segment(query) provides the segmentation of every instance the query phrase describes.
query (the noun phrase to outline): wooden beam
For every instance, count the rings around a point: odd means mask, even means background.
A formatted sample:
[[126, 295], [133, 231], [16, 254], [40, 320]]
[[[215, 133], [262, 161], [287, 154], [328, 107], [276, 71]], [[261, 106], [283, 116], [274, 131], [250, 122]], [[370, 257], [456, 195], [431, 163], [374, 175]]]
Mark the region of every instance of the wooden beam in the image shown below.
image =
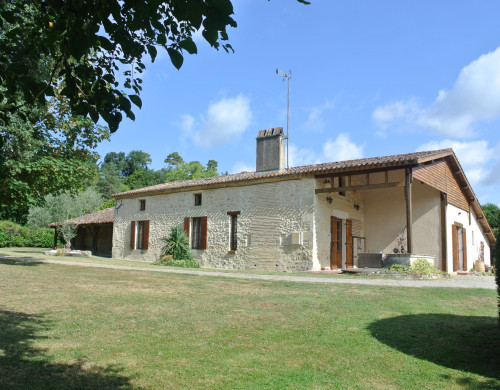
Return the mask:
[[328, 188], [315, 189], [315, 194], [326, 193], [332, 193], [349, 191], [362, 190], [371, 190], [375, 189], [388, 188], [401, 187], [406, 184], [403, 182], [395, 182], [391, 183], [386, 183], [366, 185], [346, 186], [342, 187]]
[[405, 171], [405, 186], [404, 190], [406, 203], [406, 213], [407, 235], [407, 253], [413, 253], [412, 238], [413, 238], [412, 231], [412, 193], [411, 189], [412, 183], [412, 169], [408, 167]]
[[382, 168], [376, 168], [370, 169], [368, 168], [356, 170], [351, 169], [347, 169], [344, 171], [339, 171], [339, 168], [335, 169], [336, 173], [330, 173], [318, 174], [314, 177], [318, 179], [334, 176], [358, 175], [360, 175], [367, 173], [373, 173], [382, 172], [388, 170], [403, 170], [408, 167], [413, 167], [418, 165], [416, 164], [412, 164], [410, 165], [401, 165], [389, 166]]

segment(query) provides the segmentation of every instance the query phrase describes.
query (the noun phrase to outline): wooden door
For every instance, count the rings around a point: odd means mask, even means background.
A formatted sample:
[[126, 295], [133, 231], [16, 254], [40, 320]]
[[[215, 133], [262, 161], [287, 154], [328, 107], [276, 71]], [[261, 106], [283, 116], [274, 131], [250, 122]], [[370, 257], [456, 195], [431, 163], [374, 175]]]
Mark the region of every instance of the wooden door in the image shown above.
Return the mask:
[[352, 220], [348, 219], [346, 221], [346, 243], [345, 241], [346, 249], [346, 268], [353, 268], [353, 247], [352, 226]]
[[467, 257], [466, 234], [466, 229], [463, 228], [461, 224], [456, 223], [452, 225], [452, 236], [453, 258], [453, 271], [467, 271]]
[[342, 266], [342, 220], [335, 217], [331, 217], [331, 239], [330, 262], [330, 266], [332, 269], [337, 268], [341, 268]]

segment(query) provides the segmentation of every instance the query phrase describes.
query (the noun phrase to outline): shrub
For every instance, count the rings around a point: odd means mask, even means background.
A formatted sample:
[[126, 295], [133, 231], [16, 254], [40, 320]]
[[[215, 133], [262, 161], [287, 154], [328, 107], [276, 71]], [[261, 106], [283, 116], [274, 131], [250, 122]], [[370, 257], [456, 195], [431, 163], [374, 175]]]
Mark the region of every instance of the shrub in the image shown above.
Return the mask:
[[498, 300], [498, 305], [499, 321], [498, 323], [500, 328], [500, 230], [498, 230], [496, 236], [495, 258], [495, 278], [497, 286]]
[[186, 268], [200, 268], [200, 264], [195, 260], [191, 259], [176, 260], [171, 256], [165, 256], [163, 257], [154, 263], [158, 265], [170, 266]]
[[171, 229], [170, 235], [162, 240], [165, 244], [161, 252], [161, 257], [171, 255], [173, 258], [173, 260], [192, 260], [193, 256], [191, 251], [189, 247], [189, 241], [183, 229], [179, 226], [173, 226]]
[[417, 275], [440, 275], [444, 273], [437, 269], [424, 258], [418, 258], [413, 262], [411, 266], [404, 265], [400, 264], [396, 264], [392, 265], [389, 269], [390, 272], [406, 274]]
[[38, 228], [23, 226], [17, 224], [10, 221], [0, 221], [0, 247], [36, 247], [49, 248], [53, 246], [54, 242], [54, 231], [50, 228]]

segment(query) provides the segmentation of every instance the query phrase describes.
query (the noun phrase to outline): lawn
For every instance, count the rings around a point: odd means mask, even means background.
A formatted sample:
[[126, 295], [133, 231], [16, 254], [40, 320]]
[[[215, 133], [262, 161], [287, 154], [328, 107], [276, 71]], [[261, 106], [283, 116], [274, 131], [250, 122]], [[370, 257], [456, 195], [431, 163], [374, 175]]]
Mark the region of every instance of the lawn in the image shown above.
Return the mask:
[[199, 276], [86, 268], [0, 259], [0, 388], [15, 389], [378, 389], [485, 389], [500, 388], [500, 336], [497, 325], [496, 292], [491, 290], [354, 286], [227, 279]]

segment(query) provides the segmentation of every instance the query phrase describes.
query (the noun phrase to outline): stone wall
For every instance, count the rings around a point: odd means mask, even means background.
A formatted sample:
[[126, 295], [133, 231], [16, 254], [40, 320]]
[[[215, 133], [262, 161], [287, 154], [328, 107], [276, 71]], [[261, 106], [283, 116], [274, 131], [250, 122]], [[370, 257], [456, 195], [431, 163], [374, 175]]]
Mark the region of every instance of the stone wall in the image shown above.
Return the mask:
[[[161, 239], [169, 234], [170, 228], [175, 225], [183, 226], [184, 218], [202, 217], [207, 216], [207, 250], [192, 250], [196, 258], [204, 267], [235, 269], [251, 269], [289, 271], [307, 270], [312, 268], [313, 238], [314, 179], [301, 179], [197, 191], [190, 191], [128, 199], [118, 200], [114, 218], [113, 257], [153, 262], [158, 258], [163, 244]], [[131, 221], [141, 221], [150, 220], [149, 250], [130, 250], [130, 237]], [[230, 229], [230, 216], [226, 213], [240, 211], [237, 227], [237, 237], [238, 247], [234, 254], [229, 251]], [[296, 232], [302, 232], [303, 241], [302, 245], [292, 245], [291, 235]], [[194, 206], [194, 195], [202, 193], [202, 206]], [[140, 199], [146, 200], [146, 210], [139, 211]]]

